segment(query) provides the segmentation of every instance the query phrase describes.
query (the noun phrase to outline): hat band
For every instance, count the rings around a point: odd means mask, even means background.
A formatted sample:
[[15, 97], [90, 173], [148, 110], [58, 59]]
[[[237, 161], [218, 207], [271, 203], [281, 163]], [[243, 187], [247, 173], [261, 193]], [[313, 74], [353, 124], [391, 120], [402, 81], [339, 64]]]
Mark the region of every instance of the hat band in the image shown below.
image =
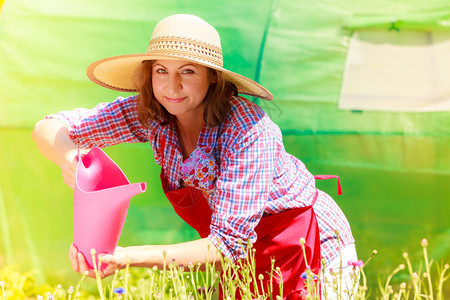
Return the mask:
[[210, 44], [199, 42], [201, 41], [178, 37], [159, 37], [151, 40], [146, 53], [152, 55], [179, 57], [195, 60], [222, 68], [223, 66], [223, 60], [221, 48]]

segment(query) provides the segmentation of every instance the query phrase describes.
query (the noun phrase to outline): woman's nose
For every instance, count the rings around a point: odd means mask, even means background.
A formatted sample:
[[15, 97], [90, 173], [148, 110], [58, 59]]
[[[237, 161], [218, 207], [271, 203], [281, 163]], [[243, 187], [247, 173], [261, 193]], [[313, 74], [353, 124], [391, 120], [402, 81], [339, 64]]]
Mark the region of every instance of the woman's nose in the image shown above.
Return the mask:
[[172, 91], [178, 91], [182, 87], [181, 83], [181, 79], [179, 74], [177, 73], [173, 73], [169, 75], [169, 77], [168, 88]]

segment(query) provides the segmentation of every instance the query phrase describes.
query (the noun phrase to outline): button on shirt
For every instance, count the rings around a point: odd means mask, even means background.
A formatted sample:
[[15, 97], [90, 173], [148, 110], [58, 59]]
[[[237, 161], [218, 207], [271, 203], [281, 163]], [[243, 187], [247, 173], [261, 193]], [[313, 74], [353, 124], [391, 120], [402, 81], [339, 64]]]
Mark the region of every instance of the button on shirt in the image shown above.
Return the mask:
[[[270, 119], [259, 106], [241, 97], [232, 97], [232, 111], [221, 125], [214, 127], [204, 126], [200, 132], [195, 155], [201, 155], [207, 148], [211, 158], [215, 160], [217, 170], [207, 175], [214, 175], [214, 187], [203, 187], [213, 213], [210, 226], [211, 232], [208, 238], [219, 248], [222, 254], [234, 259], [246, 256], [240, 245], [241, 241], [255, 242], [257, 238], [254, 230], [262, 216], [310, 205], [316, 190], [314, 178], [302, 162], [285, 151], [280, 130]], [[186, 168], [196, 168], [188, 165], [195, 157], [191, 156], [184, 162], [178, 142], [176, 127], [174, 123], [163, 126], [152, 120], [148, 129], [139, 123], [137, 115], [136, 96], [125, 98], [120, 97], [111, 103], [101, 103], [92, 109], [77, 109], [73, 111], [65, 111], [46, 117], [60, 119], [67, 125], [71, 139], [79, 148], [106, 147], [125, 142], [129, 143], [150, 142], [152, 147], [156, 163], [163, 168], [171, 191], [181, 188], [180, 179], [197, 188], [203, 188], [194, 185], [195, 176], [187, 178]], [[348, 221], [341, 210], [332, 198], [320, 190], [319, 197], [314, 206], [320, 231], [322, 255], [327, 263], [337, 256], [341, 247], [354, 242]]]

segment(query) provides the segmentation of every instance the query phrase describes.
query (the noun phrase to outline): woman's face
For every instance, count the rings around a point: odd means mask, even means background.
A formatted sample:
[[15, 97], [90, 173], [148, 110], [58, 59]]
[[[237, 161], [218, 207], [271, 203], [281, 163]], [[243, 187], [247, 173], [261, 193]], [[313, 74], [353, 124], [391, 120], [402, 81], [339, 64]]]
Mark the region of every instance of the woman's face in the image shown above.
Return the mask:
[[204, 105], [203, 101], [213, 80], [211, 79], [207, 68], [201, 65], [186, 61], [170, 60], [156, 60], [153, 65], [152, 70], [152, 86], [154, 95], [159, 103], [166, 108], [169, 113], [176, 116], [179, 120], [181, 118], [188, 120], [191, 118], [203, 118]]

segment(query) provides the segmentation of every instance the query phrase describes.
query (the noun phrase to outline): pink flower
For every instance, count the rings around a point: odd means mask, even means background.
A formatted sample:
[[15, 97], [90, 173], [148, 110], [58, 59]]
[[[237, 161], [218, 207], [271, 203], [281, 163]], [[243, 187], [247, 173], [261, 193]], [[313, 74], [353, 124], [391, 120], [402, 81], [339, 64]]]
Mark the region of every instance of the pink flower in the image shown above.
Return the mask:
[[348, 264], [349, 266], [358, 267], [360, 268], [364, 266], [364, 262], [362, 260], [358, 260], [356, 261], [348, 261]]

